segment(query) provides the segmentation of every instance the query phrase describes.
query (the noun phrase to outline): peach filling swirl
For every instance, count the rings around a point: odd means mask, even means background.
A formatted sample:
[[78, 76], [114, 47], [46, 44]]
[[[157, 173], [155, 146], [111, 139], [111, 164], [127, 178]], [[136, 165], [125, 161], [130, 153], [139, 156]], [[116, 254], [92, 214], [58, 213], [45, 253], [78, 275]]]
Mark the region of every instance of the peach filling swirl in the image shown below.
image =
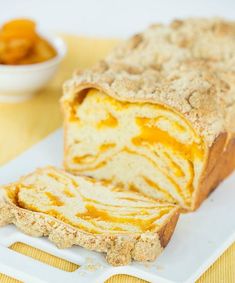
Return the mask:
[[[92, 179], [85, 177], [75, 177], [49, 167], [27, 176], [19, 183], [6, 187], [8, 194], [8, 198], [16, 205], [20, 207], [31, 211], [44, 213], [79, 229], [85, 232], [98, 234], [107, 233], [141, 233], [147, 231], [156, 231], [175, 210], [175, 206], [162, 203], [157, 203], [152, 199], [143, 197], [139, 194], [131, 192], [126, 192], [117, 188], [112, 186], [108, 186], [102, 182], [98, 182]], [[54, 221], [52, 217], [50, 224], [54, 226]]]
[[187, 209], [192, 206], [193, 195], [198, 185], [204, 162], [206, 152], [204, 141], [195, 131], [185, 117], [169, 108], [158, 104], [119, 101], [96, 89], [88, 89], [81, 92], [70, 106], [70, 110], [67, 114], [67, 133], [65, 161], [66, 168], [73, 173], [80, 173], [113, 183], [128, 190], [137, 191], [147, 196], [166, 201], [179, 204]]

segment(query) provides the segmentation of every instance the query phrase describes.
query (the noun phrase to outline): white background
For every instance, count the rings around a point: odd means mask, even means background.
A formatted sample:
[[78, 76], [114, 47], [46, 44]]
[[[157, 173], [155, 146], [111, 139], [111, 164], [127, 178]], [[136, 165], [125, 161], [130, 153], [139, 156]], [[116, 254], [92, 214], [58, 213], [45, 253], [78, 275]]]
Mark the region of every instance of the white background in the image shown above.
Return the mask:
[[235, 20], [235, 0], [0, 0], [0, 23], [12, 17], [20, 17], [24, 16], [34, 18], [40, 25], [42, 29], [59, 32], [68, 32], [83, 35], [108, 37], [126, 37], [131, 34], [139, 31], [143, 29], [148, 25], [155, 22], [167, 22], [174, 18], [194, 16], [217, 16], [224, 17]]

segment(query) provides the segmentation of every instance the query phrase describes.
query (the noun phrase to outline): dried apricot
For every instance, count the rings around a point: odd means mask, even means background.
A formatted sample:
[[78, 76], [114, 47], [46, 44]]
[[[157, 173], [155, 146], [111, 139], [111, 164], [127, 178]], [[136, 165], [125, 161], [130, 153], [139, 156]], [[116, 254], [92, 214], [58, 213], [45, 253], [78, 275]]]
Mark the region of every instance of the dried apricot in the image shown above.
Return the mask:
[[34, 21], [27, 19], [15, 19], [6, 23], [2, 26], [2, 30], [4, 31], [9, 30], [20, 30], [18, 29], [24, 30], [28, 30], [35, 31], [36, 25]]
[[56, 51], [52, 45], [47, 41], [39, 36], [36, 32], [36, 25], [34, 21], [26, 19], [15, 19], [4, 24], [0, 30], [0, 64], [18, 65], [19, 64], [31, 64], [46, 61], [56, 56]]

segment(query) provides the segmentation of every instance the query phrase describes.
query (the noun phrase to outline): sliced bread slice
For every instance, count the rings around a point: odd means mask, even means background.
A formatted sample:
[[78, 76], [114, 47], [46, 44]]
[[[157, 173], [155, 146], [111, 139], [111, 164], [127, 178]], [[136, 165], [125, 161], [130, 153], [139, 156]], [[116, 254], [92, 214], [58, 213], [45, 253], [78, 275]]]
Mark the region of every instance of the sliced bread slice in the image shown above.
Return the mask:
[[139, 261], [152, 261], [158, 256], [170, 240], [179, 216], [179, 210], [177, 206], [160, 202], [133, 192], [128, 192], [88, 177], [74, 176], [61, 170], [51, 167], [45, 167], [21, 178], [18, 182], [0, 188], [0, 226], [12, 223], [24, 232], [32, 236], [46, 236], [60, 248], [65, 248], [78, 245], [88, 249], [106, 253], [108, 262], [114, 266], [128, 264], [133, 259]]

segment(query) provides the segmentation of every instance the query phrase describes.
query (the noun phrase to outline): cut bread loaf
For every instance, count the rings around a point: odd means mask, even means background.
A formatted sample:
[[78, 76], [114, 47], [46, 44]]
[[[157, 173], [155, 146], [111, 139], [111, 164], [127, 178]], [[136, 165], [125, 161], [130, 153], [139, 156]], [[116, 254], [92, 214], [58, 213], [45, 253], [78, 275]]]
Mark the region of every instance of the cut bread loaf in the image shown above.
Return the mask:
[[178, 204], [185, 210], [195, 210], [207, 196], [235, 167], [235, 68], [235, 24], [217, 19], [190, 19], [183, 21], [175, 21], [168, 26], [155, 25], [121, 44], [104, 60], [91, 69], [80, 72], [65, 84], [62, 102], [65, 119], [65, 140], [64, 163], [66, 170], [76, 174], [83, 174], [118, 185], [129, 191], [137, 191], [146, 196]]
[[144, 197], [137, 193], [123, 191], [119, 188], [111, 186], [87, 177], [74, 176], [63, 171], [52, 167], [48, 167], [37, 170], [31, 174], [21, 178], [18, 182], [0, 188], [0, 226], [12, 223], [24, 232], [33, 236], [46, 236], [59, 247], [64, 248], [79, 245], [88, 249], [106, 253], [108, 262], [113, 265], [122, 265], [127, 264], [133, 259], [139, 261], [152, 261], [159, 255], [170, 239], [178, 219], [179, 209], [174, 205], [157, 202], [153, 199]]

